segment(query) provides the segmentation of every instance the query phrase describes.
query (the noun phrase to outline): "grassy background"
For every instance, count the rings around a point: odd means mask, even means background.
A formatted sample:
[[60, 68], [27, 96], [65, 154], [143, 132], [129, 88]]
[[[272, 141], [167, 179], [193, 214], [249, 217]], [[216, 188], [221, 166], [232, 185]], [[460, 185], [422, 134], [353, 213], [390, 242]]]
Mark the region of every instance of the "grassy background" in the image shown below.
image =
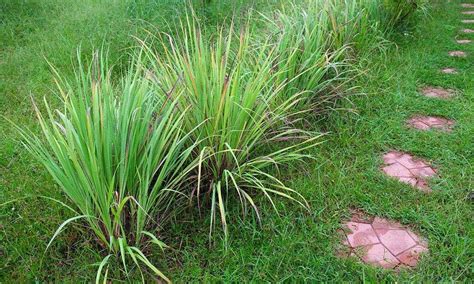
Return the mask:
[[[466, 199], [474, 184], [474, 84], [472, 60], [474, 49], [473, 45], [461, 46], [454, 42], [462, 25], [459, 1], [439, 1], [433, 1], [432, 17], [425, 20], [417, 29], [397, 38], [398, 48], [391, 46], [385, 55], [373, 55], [361, 61], [360, 68], [366, 72], [355, 83], [363, 95], [351, 98], [356, 112], [337, 112], [314, 125], [330, 131], [326, 143], [312, 152], [319, 158], [303, 166], [297, 165], [286, 173], [289, 184], [304, 194], [313, 209], [308, 213], [289, 203], [283, 203], [280, 218], [269, 207], [264, 209], [264, 224], [260, 229], [252, 219], [234, 221], [229, 229], [231, 238], [226, 251], [218, 241], [210, 247], [207, 241], [207, 225], [191, 214], [171, 229], [165, 239], [174, 249], [167, 255], [165, 272], [177, 282], [200, 281], [354, 281], [473, 281], [474, 237], [472, 202]], [[110, 48], [111, 60], [118, 63], [127, 61], [128, 47], [134, 44], [131, 35], [143, 35], [142, 27], [160, 26], [179, 17], [180, 1], [138, 0], [130, 1], [23, 1], [1, 1], [0, 98], [0, 113], [20, 125], [35, 126], [29, 95], [40, 97], [48, 96], [53, 85], [45, 57], [64, 72], [70, 72], [76, 47], [80, 43], [85, 54], [104, 43]], [[52, 234], [67, 214], [60, 206], [40, 198], [31, 198], [0, 208], [0, 282], [41, 280], [46, 281], [88, 281], [95, 270], [89, 263], [102, 258], [94, 252], [94, 246], [76, 230], [67, 230], [43, 257], [43, 252]], [[423, 258], [417, 269], [396, 274], [365, 266], [352, 259], [340, 259], [334, 254], [340, 243], [336, 234], [342, 221], [350, 216], [350, 208], [360, 208], [371, 214], [391, 218], [410, 225], [429, 240], [430, 254]], [[60, 192], [42, 168], [26, 154], [10, 124], [3, 118], [0, 122], [0, 202], [28, 195], [45, 195], [61, 198]], [[407, 186], [386, 178], [380, 171], [381, 155], [391, 149], [407, 151], [430, 161], [439, 169], [440, 178], [432, 182], [433, 193], [427, 196]], [[206, 24], [210, 27], [221, 21], [230, 14], [229, 3], [240, 14], [254, 3], [259, 10], [272, 9], [279, 1], [242, 1], [223, 1], [203, 8], [196, 0], [196, 10], [206, 16]], [[418, 132], [405, 127], [405, 120], [414, 114], [442, 115], [456, 120], [456, 128], [452, 133]], [[458, 89], [458, 96], [448, 102], [421, 97], [416, 90], [425, 85], [434, 85]], [[467, 50], [472, 57], [457, 59], [448, 57], [446, 52], [458, 49]], [[442, 67], [456, 67], [461, 71], [459, 75], [446, 75], [439, 72]]]

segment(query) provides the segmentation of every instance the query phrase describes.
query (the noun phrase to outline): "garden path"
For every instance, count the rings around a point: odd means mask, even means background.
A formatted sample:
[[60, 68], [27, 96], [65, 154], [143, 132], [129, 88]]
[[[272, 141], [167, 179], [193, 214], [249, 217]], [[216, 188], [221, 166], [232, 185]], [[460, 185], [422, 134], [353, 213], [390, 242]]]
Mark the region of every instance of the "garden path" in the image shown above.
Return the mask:
[[[361, 218], [360, 211], [352, 216], [352, 219], [344, 224], [345, 229], [343, 243], [349, 252], [347, 256], [355, 257], [368, 264], [388, 269], [397, 269], [411, 267], [415, 267], [418, 263], [421, 254], [428, 252], [428, 242], [420, 237], [408, 227], [397, 222], [378, 217], [365, 216]], [[419, 190], [423, 193], [428, 193], [432, 191], [428, 184], [430, 178], [437, 176], [437, 170], [425, 161], [410, 154], [398, 151], [390, 151], [383, 156], [384, 164], [381, 169], [386, 175]], [[420, 131], [441, 130], [448, 132], [454, 127], [454, 121], [443, 117], [415, 115], [406, 122], [408, 126]], [[421, 94], [428, 98], [439, 99], [451, 99], [455, 93], [453, 90], [429, 86], [420, 90]], [[468, 57], [467, 53], [460, 50], [448, 52], [451, 57]], [[440, 71], [445, 74], [458, 74], [457, 68], [447, 67]], [[472, 34], [474, 30], [467, 28], [460, 31], [465, 34]], [[461, 8], [474, 8], [474, 4], [463, 3]], [[474, 23], [474, 19], [463, 19], [461, 23], [468, 24]], [[460, 44], [467, 44], [472, 41], [466, 39], [456, 40]], [[474, 15], [474, 11], [462, 11], [462, 15]]]

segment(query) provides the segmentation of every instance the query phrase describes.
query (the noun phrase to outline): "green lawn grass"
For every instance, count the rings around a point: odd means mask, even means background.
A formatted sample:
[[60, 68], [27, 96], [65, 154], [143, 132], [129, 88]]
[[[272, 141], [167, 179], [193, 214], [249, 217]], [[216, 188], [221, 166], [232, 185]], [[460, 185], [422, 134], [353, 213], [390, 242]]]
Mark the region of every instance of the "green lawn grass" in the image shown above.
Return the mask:
[[[459, 45], [453, 40], [457, 37], [474, 39], [472, 35], [460, 36], [461, 19], [470, 17], [461, 14], [460, 1], [438, 1], [433, 1], [430, 17], [423, 20], [416, 29], [400, 35], [393, 39], [399, 46], [390, 45], [384, 54], [372, 54], [360, 62], [360, 68], [366, 72], [353, 83], [361, 87], [346, 106], [357, 112], [340, 111], [332, 113], [322, 121], [312, 121], [314, 127], [329, 131], [326, 143], [312, 152], [318, 158], [303, 165], [295, 165], [285, 173], [286, 181], [306, 197], [311, 206], [310, 213], [286, 201], [281, 204], [281, 216], [277, 216], [269, 205], [261, 210], [265, 216], [262, 228], [249, 215], [247, 219], [231, 223], [227, 249], [220, 240], [209, 246], [206, 227], [191, 214], [171, 228], [165, 241], [174, 248], [166, 260], [168, 276], [176, 282], [205, 281], [247, 282], [252, 281], [378, 281], [450, 281], [473, 282], [474, 234], [472, 203], [467, 197], [474, 187], [474, 82], [473, 71], [474, 45]], [[19, 1], [11, 4], [0, 4], [2, 14], [0, 61], [0, 113], [20, 125], [35, 126], [35, 122], [29, 98], [30, 94], [38, 98], [48, 94], [53, 85], [45, 57], [65, 72], [70, 72], [75, 47], [81, 42], [86, 52], [106, 41], [114, 61], [126, 60], [127, 47], [134, 43], [130, 36], [141, 34], [142, 18], [157, 24], [162, 20], [149, 12], [146, 3], [165, 3], [161, 8], [171, 7], [174, 1], [132, 1], [130, 6], [92, 4], [98, 1], [63, 1]], [[94, 244], [74, 230], [67, 230], [43, 256], [46, 245], [59, 224], [64, 220], [68, 213], [59, 206], [41, 198], [29, 198], [0, 208], [0, 282], [60, 281], [73, 282], [91, 280], [96, 269], [89, 264], [102, 258], [94, 252]], [[429, 241], [430, 253], [424, 257], [416, 269], [394, 273], [366, 266], [353, 259], [340, 259], [335, 253], [341, 243], [336, 234], [342, 222], [350, 216], [350, 208], [358, 208], [370, 214], [390, 218], [411, 226]], [[0, 203], [27, 195], [45, 195], [60, 198], [61, 194], [43, 168], [32, 159], [18, 142], [19, 136], [6, 120], [0, 121]], [[430, 182], [434, 193], [424, 194], [408, 186], [386, 178], [380, 171], [382, 153], [392, 149], [406, 151], [428, 160], [439, 169], [439, 178]], [[414, 131], [405, 126], [405, 120], [415, 113], [444, 116], [456, 120], [456, 127], [452, 133]], [[418, 94], [418, 89], [426, 84], [456, 89], [458, 96], [446, 101], [426, 98]], [[211, 24], [226, 17], [226, 6], [204, 9]], [[446, 53], [451, 50], [465, 50], [471, 55], [464, 59], [451, 58]], [[443, 67], [459, 68], [459, 75], [448, 75], [438, 72]], [[169, 17], [177, 16], [170, 12]]]

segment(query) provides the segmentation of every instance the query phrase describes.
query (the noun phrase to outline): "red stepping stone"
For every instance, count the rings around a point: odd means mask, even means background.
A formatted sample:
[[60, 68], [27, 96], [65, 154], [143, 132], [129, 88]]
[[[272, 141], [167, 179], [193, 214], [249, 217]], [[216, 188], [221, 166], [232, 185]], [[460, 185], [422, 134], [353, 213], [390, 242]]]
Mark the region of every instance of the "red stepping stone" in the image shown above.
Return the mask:
[[465, 52], [463, 51], [451, 51], [447, 54], [449, 54], [449, 56], [454, 57], [465, 57], [467, 56]]
[[467, 15], [474, 15], [474, 11], [466, 11], [462, 12], [462, 14]]
[[455, 41], [459, 44], [467, 44], [472, 42], [471, 40], [467, 39], [459, 39], [461, 40], [457, 40]]
[[428, 247], [427, 242], [423, 240], [409, 229], [396, 222], [391, 221], [383, 218], [376, 217], [370, 222], [357, 222], [353, 220], [359, 218], [354, 218], [345, 224], [346, 229], [343, 243], [350, 251], [349, 255], [358, 257], [365, 263], [388, 269], [392, 269], [398, 267], [415, 267], [420, 259], [421, 254], [428, 251]]
[[447, 74], [458, 74], [458, 71], [454, 68], [444, 68], [440, 70], [442, 71], [440, 72]]
[[441, 88], [439, 87], [433, 87], [429, 86], [422, 89], [421, 88], [421, 92], [424, 96], [432, 98], [448, 99], [454, 95], [454, 90]]
[[462, 20], [462, 23], [470, 24], [474, 23], [474, 20], [472, 19], [464, 19], [466, 20]]
[[465, 28], [467, 29], [463, 29], [462, 32], [465, 33], [469, 34], [474, 33], [474, 30], [472, 29]]
[[445, 131], [450, 131], [455, 123], [453, 121], [445, 118], [432, 116], [414, 116], [407, 121], [408, 125], [414, 128], [421, 130], [439, 129]]
[[467, 3], [463, 3], [460, 5], [464, 8], [474, 8], [474, 4]]
[[424, 192], [431, 192], [431, 190], [428, 186], [427, 179], [436, 176], [436, 170], [423, 160], [416, 158], [409, 154], [392, 150], [383, 156], [385, 166], [382, 169], [385, 174], [398, 180], [403, 183], [408, 184]]

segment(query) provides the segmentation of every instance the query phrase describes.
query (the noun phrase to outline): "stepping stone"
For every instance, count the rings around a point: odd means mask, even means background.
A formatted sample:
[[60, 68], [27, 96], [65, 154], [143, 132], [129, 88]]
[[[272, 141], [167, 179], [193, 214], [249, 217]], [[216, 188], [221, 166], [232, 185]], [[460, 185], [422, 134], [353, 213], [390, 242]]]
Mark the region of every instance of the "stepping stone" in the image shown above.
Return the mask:
[[450, 131], [454, 125], [454, 121], [445, 118], [432, 116], [414, 116], [407, 121], [408, 125], [412, 127], [420, 130], [424, 130], [437, 129], [445, 131]]
[[454, 68], [448, 68], [450, 67], [441, 69], [441, 72], [447, 74], [458, 74], [458, 71]]
[[451, 57], [465, 57], [467, 56], [465, 52], [463, 51], [450, 51], [449, 54]]
[[428, 187], [427, 180], [428, 179], [436, 175], [436, 170], [425, 161], [414, 157], [411, 155], [406, 153], [395, 151], [391, 151], [383, 156], [384, 164], [385, 166], [381, 169], [385, 174], [396, 179], [401, 182], [408, 184], [418, 189], [423, 192], [428, 193], [432, 190]]
[[469, 34], [474, 33], [474, 30], [472, 29], [463, 29], [462, 32], [465, 33]]
[[462, 20], [462, 23], [470, 24], [474, 23], [474, 20], [472, 19], [464, 19], [466, 20]]
[[463, 3], [460, 5], [464, 8], [474, 8], [474, 4], [467, 3]]
[[421, 88], [421, 92], [424, 96], [428, 97], [433, 98], [447, 99], [453, 96], [454, 96], [454, 90], [450, 89], [446, 89], [438, 87], [431, 87], [429, 86], [422, 89]]
[[467, 15], [474, 15], [474, 11], [463, 11], [462, 14]]
[[428, 243], [412, 231], [399, 223], [382, 218], [374, 217], [370, 223], [350, 221], [344, 224], [345, 229], [345, 237], [343, 241], [343, 245], [348, 248], [349, 252], [347, 255], [359, 257], [364, 263], [387, 269], [392, 269], [400, 267], [415, 267], [417, 264], [422, 254], [428, 251]]
[[457, 40], [455, 41], [459, 44], [467, 44], [472, 42], [471, 40], [467, 39], [459, 39], [461, 40]]

